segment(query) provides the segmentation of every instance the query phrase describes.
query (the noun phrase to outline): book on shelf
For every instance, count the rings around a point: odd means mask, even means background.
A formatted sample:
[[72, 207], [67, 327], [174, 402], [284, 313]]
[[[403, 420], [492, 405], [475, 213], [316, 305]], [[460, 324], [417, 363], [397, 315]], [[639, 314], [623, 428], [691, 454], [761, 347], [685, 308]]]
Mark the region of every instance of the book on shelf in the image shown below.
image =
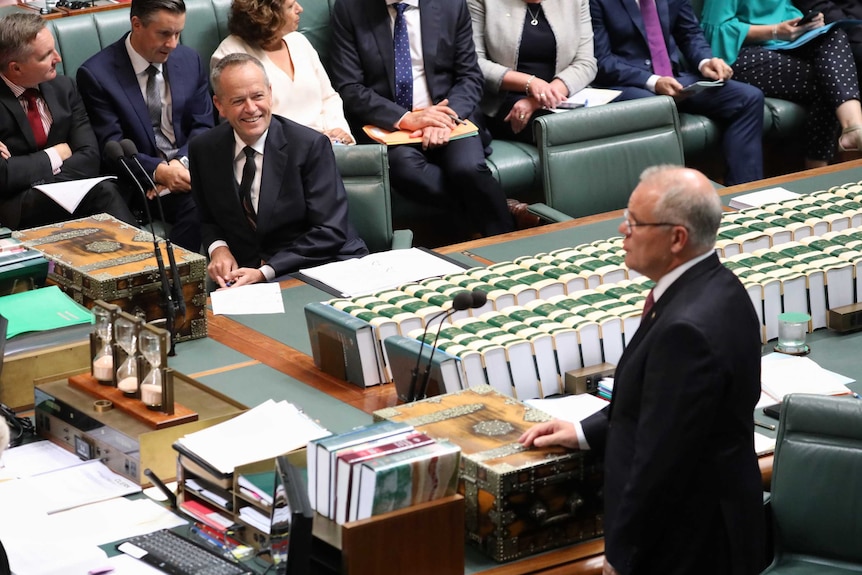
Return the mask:
[[270, 517], [265, 514], [258, 509], [249, 505], [247, 505], [240, 508], [238, 515], [241, 521], [253, 527], [264, 534], [269, 534], [270, 531], [271, 521]]
[[325, 303], [313, 302], [305, 306], [306, 323], [315, 366], [334, 377], [347, 381], [361, 387], [369, 387], [382, 383], [386, 378], [382, 354], [374, 328], [370, 323]]
[[[362, 462], [358, 471], [358, 481], [354, 481], [351, 487], [350, 510], [349, 520], [359, 520], [454, 494], [457, 487], [461, 448], [447, 441], [440, 441], [412, 449]], [[356, 505], [354, 514], [354, 500]]]
[[274, 472], [260, 472], [254, 473], [240, 474], [237, 478], [237, 485], [242, 493], [246, 496], [254, 500], [267, 506], [272, 506], [274, 482], [275, 481]]
[[421, 432], [412, 432], [396, 440], [381, 444], [365, 444], [359, 448], [346, 450], [338, 455], [336, 472], [335, 521], [339, 524], [347, 523], [349, 512], [349, 502], [351, 482], [353, 481], [353, 471], [360, 463], [382, 456], [409, 450], [414, 448], [433, 443], [434, 439]]
[[[413, 131], [407, 130], [400, 130], [390, 131], [369, 124], [362, 127], [366, 135], [378, 142], [387, 146], [407, 144], [418, 144], [422, 142], [422, 136], [412, 137]], [[478, 135], [478, 128], [471, 120], [461, 120], [452, 131], [449, 136], [450, 141]]]
[[384, 421], [354, 429], [344, 433], [323, 437], [309, 441], [307, 448], [308, 492], [310, 503], [317, 512], [324, 516], [332, 518], [334, 511], [331, 507], [335, 492], [335, 463], [339, 451], [364, 443], [411, 431], [414, 427], [400, 422]]
[[186, 499], [179, 504], [179, 509], [196, 520], [216, 530], [222, 534], [234, 526], [235, 522], [228, 516], [212, 506], [196, 499]]
[[[431, 352], [435, 333], [418, 330], [418, 338], [399, 336], [394, 336], [386, 340], [384, 344], [390, 359], [396, 391], [401, 401], [408, 401], [411, 396], [412, 371], [417, 368], [416, 388], [420, 385], [425, 377], [425, 369], [430, 369], [428, 376], [428, 385], [425, 391], [425, 396], [433, 396], [462, 390], [460, 359], [439, 348]], [[421, 390], [413, 389], [413, 398]], [[427, 336], [426, 343], [419, 339]]]

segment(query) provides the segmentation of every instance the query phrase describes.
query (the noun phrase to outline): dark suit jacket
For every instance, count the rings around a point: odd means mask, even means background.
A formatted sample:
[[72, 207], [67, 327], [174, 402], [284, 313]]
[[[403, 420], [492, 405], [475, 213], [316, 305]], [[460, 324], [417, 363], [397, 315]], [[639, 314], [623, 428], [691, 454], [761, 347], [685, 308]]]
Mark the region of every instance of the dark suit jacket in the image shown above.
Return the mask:
[[[384, 0], [337, 0], [333, 10], [330, 55], [331, 78], [344, 103], [347, 116], [354, 134], [362, 134], [361, 126], [369, 124], [392, 130], [395, 124], [408, 111], [394, 103], [394, 54], [390, 15]], [[432, 100], [436, 103], [448, 97], [450, 107], [464, 119], [472, 116], [481, 98], [483, 79], [473, 44], [470, 14], [464, 0], [421, 0], [420, 7], [424, 67]]]
[[[111, 140], [132, 139], [138, 150], [138, 157], [144, 168], [151, 174], [162, 160], [158, 153], [146, 104], [126, 49], [125, 36], [89, 58], [77, 71], [77, 80], [98, 140], [99, 150], [103, 150], [106, 143]], [[172, 101], [173, 125], [179, 156], [188, 156], [188, 141], [194, 136], [211, 128], [214, 123], [213, 108], [209, 90], [208, 73], [199, 56], [193, 49], [179, 44], [171, 54], [163, 68], [169, 83]]]
[[235, 136], [230, 124], [224, 123], [192, 141], [190, 148], [192, 190], [201, 214], [203, 245], [208, 246], [217, 240], [225, 240], [240, 267], [258, 268], [263, 260], [281, 275], [306, 267], [368, 254], [367, 248], [348, 221], [347, 196], [336, 166], [331, 144], [325, 135], [273, 114], [265, 145], [256, 234], [248, 225], [241, 205], [234, 170]]
[[713, 255], [689, 269], [668, 288], [644, 320], [623, 355], [616, 370], [612, 405], [582, 423], [590, 447], [605, 452], [605, 551], [608, 561], [623, 574], [758, 574], [763, 567], [763, 518], [761, 476], [753, 446], [753, 409], [760, 396], [760, 326], [748, 296], [736, 277]]
[[[598, 68], [596, 83], [605, 86], [631, 86], [643, 88], [652, 74], [651, 59], [645, 28], [638, 4], [635, 0], [590, 0], [590, 6], [594, 36], [594, 54], [597, 60]], [[675, 74], [683, 71], [683, 57], [694, 70], [702, 59], [712, 58], [712, 53], [695, 16], [689, 0], [656, 0], [657, 9]]]
[[73, 152], [72, 156], [64, 161], [60, 173], [53, 175], [50, 159], [36, 146], [34, 136], [22, 106], [5, 83], [0, 80], [0, 139], [8, 148], [11, 155], [9, 159], [0, 159], [0, 215], [3, 225], [17, 228], [21, 213], [21, 193], [38, 184], [96, 177], [99, 173], [99, 153], [96, 140], [84, 106], [72, 80], [60, 74], [54, 79], [38, 86], [53, 118], [51, 129], [47, 137], [47, 148], [63, 142], [67, 143]]

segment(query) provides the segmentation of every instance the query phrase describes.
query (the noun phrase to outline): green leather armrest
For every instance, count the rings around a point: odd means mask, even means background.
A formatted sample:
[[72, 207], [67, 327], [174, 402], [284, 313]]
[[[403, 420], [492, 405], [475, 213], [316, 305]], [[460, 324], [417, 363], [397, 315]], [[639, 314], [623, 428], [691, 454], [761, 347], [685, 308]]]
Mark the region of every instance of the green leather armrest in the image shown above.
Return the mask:
[[412, 230], [406, 229], [401, 230], [394, 230], [391, 249], [408, 249], [412, 247], [413, 237], [414, 235]]
[[570, 216], [543, 203], [535, 203], [528, 206], [528, 211], [545, 221], [555, 223], [575, 219]]

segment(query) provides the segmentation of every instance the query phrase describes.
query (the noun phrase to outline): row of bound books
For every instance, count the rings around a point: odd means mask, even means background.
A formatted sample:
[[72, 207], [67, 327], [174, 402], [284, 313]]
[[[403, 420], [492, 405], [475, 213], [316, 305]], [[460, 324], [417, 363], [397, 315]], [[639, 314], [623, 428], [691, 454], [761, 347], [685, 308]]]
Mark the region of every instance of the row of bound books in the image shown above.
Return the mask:
[[454, 494], [457, 487], [461, 449], [448, 441], [437, 441], [402, 422], [384, 421], [309, 442], [307, 449], [308, 477], [308, 495], [312, 506], [318, 513], [341, 524], [370, 517]]

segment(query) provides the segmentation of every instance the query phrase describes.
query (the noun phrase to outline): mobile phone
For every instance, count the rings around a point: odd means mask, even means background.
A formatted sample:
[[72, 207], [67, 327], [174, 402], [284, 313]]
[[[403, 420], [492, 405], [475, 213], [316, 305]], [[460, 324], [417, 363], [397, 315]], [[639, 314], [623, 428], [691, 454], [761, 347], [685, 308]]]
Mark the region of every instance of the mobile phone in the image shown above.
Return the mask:
[[794, 26], [801, 26], [807, 24], [812, 21], [821, 14], [820, 11], [816, 11], [812, 10], [803, 16]]
[[765, 406], [763, 409], [764, 414], [776, 419], [780, 418], [781, 403], [777, 403], [771, 405]]

